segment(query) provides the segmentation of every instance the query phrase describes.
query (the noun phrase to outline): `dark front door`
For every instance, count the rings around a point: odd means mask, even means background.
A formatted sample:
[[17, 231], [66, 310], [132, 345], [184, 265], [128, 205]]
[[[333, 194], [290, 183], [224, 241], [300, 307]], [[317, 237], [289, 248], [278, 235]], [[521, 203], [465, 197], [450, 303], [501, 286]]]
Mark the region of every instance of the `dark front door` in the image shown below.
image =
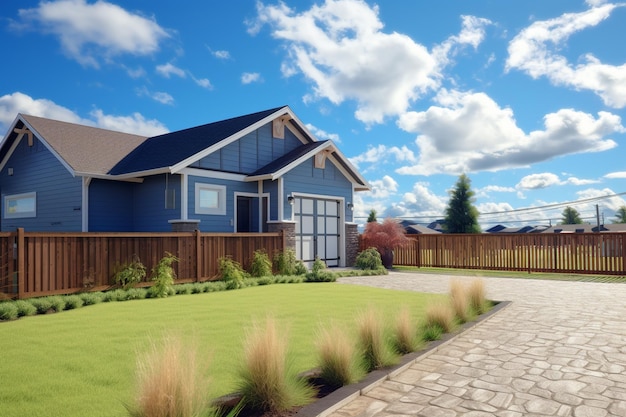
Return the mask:
[[253, 198], [244, 196], [237, 196], [237, 232], [252, 232], [252, 223], [253, 225], [252, 216], [252, 202]]

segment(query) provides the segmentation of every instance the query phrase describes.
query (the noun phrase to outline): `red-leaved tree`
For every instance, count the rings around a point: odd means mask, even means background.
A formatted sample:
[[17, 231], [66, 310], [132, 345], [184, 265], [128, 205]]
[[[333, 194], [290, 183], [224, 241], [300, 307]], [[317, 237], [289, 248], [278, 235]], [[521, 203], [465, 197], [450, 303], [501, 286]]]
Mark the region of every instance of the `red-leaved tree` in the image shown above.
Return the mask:
[[374, 247], [380, 253], [383, 264], [389, 270], [393, 264], [393, 250], [408, 243], [404, 228], [394, 220], [388, 217], [382, 223], [374, 222], [367, 223], [362, 237], [365, 248]]

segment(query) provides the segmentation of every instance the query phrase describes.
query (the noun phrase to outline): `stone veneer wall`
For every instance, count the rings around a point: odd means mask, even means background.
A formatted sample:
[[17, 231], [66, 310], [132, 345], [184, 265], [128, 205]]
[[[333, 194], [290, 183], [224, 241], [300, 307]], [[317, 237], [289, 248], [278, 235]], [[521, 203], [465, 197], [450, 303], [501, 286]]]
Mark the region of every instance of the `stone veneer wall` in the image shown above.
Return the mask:
[[349, 267], [354, 266], [359, 249], [359, 235], [357, 227], [357, 224], [350, 223], [346, 223], [345, 226], [346, 255], [346, 266]]
[[285, 245], [285, 249], [291, 249], [295, 251], [296, 247], [295, 240], [295, 222], [273, 222], [268, 224], [268, 232], [278, 232], [282, 231], [284, 234]]

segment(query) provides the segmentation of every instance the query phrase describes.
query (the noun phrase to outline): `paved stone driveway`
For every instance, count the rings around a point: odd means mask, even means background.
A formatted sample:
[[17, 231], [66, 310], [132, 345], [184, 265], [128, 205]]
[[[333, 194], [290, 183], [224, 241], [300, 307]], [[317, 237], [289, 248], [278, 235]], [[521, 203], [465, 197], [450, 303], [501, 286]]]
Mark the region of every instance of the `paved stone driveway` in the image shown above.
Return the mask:
[[[409, 368], [332, 413], [330, 417], [439, 416], [511, 416], [626, 416], [626, 284], [585, 283], [501, 278], [484, 278], [489, 299], [514, 301], [511, 305], [494, 316], [458, 337], [435, 353], [419, 360]], [[399, 272], [392, 272], [388, 277], [366, 277], [342, 278], [339, 282], [425, 292], [447, 293], [451, 278], [470, 281], [475, 278]]]

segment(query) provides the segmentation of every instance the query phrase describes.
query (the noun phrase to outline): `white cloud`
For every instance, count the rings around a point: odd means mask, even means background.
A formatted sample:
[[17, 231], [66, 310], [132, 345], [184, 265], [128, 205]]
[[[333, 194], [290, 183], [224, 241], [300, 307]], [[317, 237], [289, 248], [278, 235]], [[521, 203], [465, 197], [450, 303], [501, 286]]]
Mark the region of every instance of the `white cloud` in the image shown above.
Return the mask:
[[541, 173], [535, 174], [528, 175], [522, 178], [516, 187], [520, 189], [529, 190], [546, 188], [553, 185], [557, 185], [561, 184], [561, 180], [556, 174], [550, 173]]
[[604, 198], [596, 200], [578, 204], [574, 207], [580, 212], [595, 213], [595, 208], [596, 204], [599, 206], [601, 211], [607, 210], [616, 211], [620, 207], [626, 205], [626, 201], [620, 196], [614, 196], [616, 194], [611, 188], [597, 189], [589, 189], [577, 192], [578, 200], [594, 199], [594, 198], [606, 196], [613, 196], [613, 197]]
[[167, 64], [158, 65], [155, 70], [160, 74], [166, 78], [170, 78], [171, 74], [177, 76], [181, 78], [186, 78], [186, 71], [176, 66], [171, 63], [165, 63]]
[[255, 73], [245, 72], [241, 75], [241, 80], [242, 84], [248, 84], [261, 81], [261, 77], [259, 73], [253, 72]]
[[196, 84], [200, 86], [209, 90], [211, 90], [214, 88], [213, 87], [209, 79], [205, 78], [203, 78], [199, 79], [192, 76], [192, 78]]
[[568, 177], [564, 182], [567, 184], [576, 185], [574, 186], [588, 185], [597, 183], [601, 182], [599, 180], [589, 179], [582, 179], [575, 177]]
[[412, 151], [405, 146], [399, 147], [388, 147], [384, 145], [379, 145], [375, 147], [369, 146], [366, 152], [363, 153], [354, 157], [349, 158], [350, 162], [356, 167], [360, 168], [364, 173], [367, 169], [363, 165], [368, 163], [372, 167], [383, 165], [388, 163], [391, 158], [395, 162], [404, 162], [415, 163], [417, 159]]
[[58, 36], [65, 53], [83, 65], [98, 67], [100, 59], [109, 60], [116, 56], [125, 54], [138, 55], [146, 55], [151, 54], [158, 50], [160, 41], [170, 36], [167, 31], [157, 24], [155, 20], [128, 11], [117, 5], [101, 0], [91, 4], [83, 0], [57, 0], [55, 1], [41, 1], [37, 8], [19, 9], [19, 15], [26, 26], [38, 30]]
[[137, 89], [136, 92], [138, 96], [144, 96], [149, 97], [154, 100], [163, 104], [174, 104], [174, 98], [169, 94], [165, 92], [156, 92], [150, 91], [146, 86]]
[[369, 182], [372, 187], [372, 191], [364, 192], [363, 194], [363, 198], [382, 199], [386, 199], [393, 195], [397, 192], [398, 188], [398, 184], [391, 176], [385, 175], [382, 179], [378, 180], [373, 180]]
[[485, 35], [485, 27], [492, 23], [490, 20], [473, 16], [461, 16], [462, 20], [462, 29], [459, 35], [455, 35], [451, 36], [446, 40], [433, 48], [433, 53], [437, 58], [441, 65], [448, 62], [451, 57], [457, 54], [461, 47], [468, 45], [476, 49], [484, 39]]
[[573, 88], [577, 90], [589, 90], [600, 96], [606, 105], [617, 108], [623, 108], [626, 104], [626, 64], [619, 66], [604, 64], [591, 54], [587, 54], [582, 57], [582, 63], [575, 65], [570, 64], [566, 57], [557, 53], [562, 43], [578, 32], [588, 28], [596, 26], [610, 17], [615, 8], [624, 6], [626, 4], [608, 4], [598, 1], [589, 1], [590, 9], [579, 13], [566, 13], [557, 18], [535, 22], [520, 32], [510, 43], [508, 48], [509, 56], [506, 62], [506, 70], [517, 69], [525, 72], [533, 78], [546, 77], [554, 84]]
[[20, 92], [0, 96], [0, 124], [3, 130], [7, 129], [19, 113], [42, 117], [90, 126], [94, 126], [129, 133], [151, 136], [168, 132], [168, 128], [156, 119], [149, 120], [139, 113], [134, 113], [130, 116], [120, 116], [106, 115], [101, 109], [96, 109], [90, 112], [91, 119], [82, 118], [71, 110], [46, 99], [35, 99]]
[[382, 213], [386, 216], [397, 217], [419, 217], [424, 218], [426, 224], [437, 218], [442, 218], [445, 214], [445, 209], [448, 202], [449, 196], [438, 196], [431, 191], [427, 182], [416, 182], [411, 191], [404, 194], [401, 202], [392, 204]]
[[306, 128], [315, 136], [319, 139], [322, 140], [331, 140], [336, 143], [340, 143], [341, 141], [339, 135], [335, 133], [329, 133], [311, 124], [305, 124]]
[[526, 133], [518, 127], [512, 109], [502, 108], [485, 93], [460, 92], [441, 89], [435, 100], [438, 105], [421, 112], [409, 112], [399, 117], [398, 126], [406, 131], [420, 133], [415, 142], [420, 149], [419, 159], [416, 164], [399, 168], [396, 172], [403, 174], [428, 175], [439, 173], [457, 174], [489, 170], [494, 171], [507, 168], [522, 167], [568, 154], [604, 151], [616, 147], [616, 142], [605, 137], [612, 133], [626, 131], [619, 116], [606, 112], [599, 112], [597, 119], [589, 114], [569, 109], [562, 109], [544, 116], [544, 129]]
[[605, 178], [614, 179], [619, 179], [626, 178], [626, 171], [621, 171], [619, 172], [614, 172], [607, 174], [604, 176]]
[[156, 120], [147, 120], [144, 116], [137, 112], [136, 112], [129, 116], [122, 116], [106, 115], [100, 109], [96, 109], [89, 113], [95, 120], [96, 126], [103, 128], [122, 132], [139, 134], [146, 136], [154, 136], [169, 132], [168, 129], [160, 122]]
[[230, 52], [225, 50], [220, 50], [214, 51], [209, 48], [210, 51], [213, 56], [219, 59], [223, 60], [227, 60], [231, 58]]
[[407, 36], [398, 32], [383, 33], [383, 25], [378, 16], [378, 7], [369, 5], [362, 0], [327, 0], [320, 5], [316, 5], [298, 14], [284, 3], [276, 5], [265, 5], [259, 2], [257, 19], [249, 25], [249, 33], [256, 34], [265, 23], [270, 26], [274, 37], [286, 43], [288, 54], [281, 67], [285, 77], [299, 72], [313, 82], [313, 92], [304, 97], [305, 102], [324, 98], [337, 105], [347, 100], [357, 101], [356, 118], [367, 124], [380, 123], [388, 116], [395, 116], [406, 111], [410, 104], [426, 93], [438, 88], [441, 78], [441, 69], [448, 61], [448, 54], [456, 53], [457, 45], [469, 44], [475, 47], [483, 38], [482, 27], [489, 21], [468, 16], [463, 18], [463, 29], [460, 35], [448, 38], [432, 55], [423, 45], [417, 43]]
[[516, 192], [516, 189], [513, 187], [506, 187], [494, 185], [490, 185], [480, 189], [479, 191], [484, 192]]

